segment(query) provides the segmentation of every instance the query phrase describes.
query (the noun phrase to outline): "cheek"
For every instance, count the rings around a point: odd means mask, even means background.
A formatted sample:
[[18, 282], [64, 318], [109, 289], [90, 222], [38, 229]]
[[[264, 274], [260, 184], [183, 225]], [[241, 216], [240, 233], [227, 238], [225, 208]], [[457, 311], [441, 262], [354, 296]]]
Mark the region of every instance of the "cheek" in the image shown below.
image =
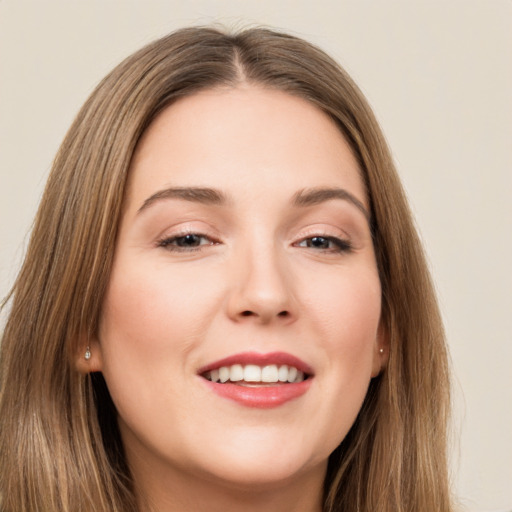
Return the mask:
[[367, 384], [371, 376], [374, 359], [377, 353], [377, 340], [381, 309], [381, 293], [379, 279], [375, 276], [363, 277], [356, 281], [350, 279], [341, 284], [343, 289], [334, 297], [330, 306], [330, 315], [335, 319], [329, 327], [329, 335], [325, 337], [329, 342], [329, 350], [332, 354], [332, 364], [339, 369], [334, 373], [340, 381], [349, 385], [361, 382]]
[[[357, 356], [368, 352], [376, 340], [381, 310], [381, 290], [379, 277], [373, 266], [368, 265], [360, 268], [352, 268], [337, 272], [332, 272], [323, 276], [317, 273], [315, 280], [308, 282], [311, 289], [311, 282], [315, 282], [314, 293], [310, 294], [306, 307], [322, 334], [320, 338], [324, 340], [332, 354], [339, 354], [340, 359], [351, 354]], [[303, 283], [304, 288], [308, 287], [308, 283]]]
[[118, 409], [122, 409], [122, 402], [129, 396], [137, 396], [147, 404], [162, 394], [163, 389], [169, 390], [188, 377], [190, 360], [189, 355], [200, 342], [218, 302], [215, 287], [192, 285], [191, 276], [180, 272], [170, 273], [167, 269], [155, 267], [151, 268], [118, 262], [114, 269], [104, 303], [99, 335], [102, 357], [102, 371]]
[[[322, 290], [308, 306], [315, 321], [326, 359], [323, 374], [317, 381], [322, 399], [317, 408], [318, 417], [327, 418], [325, 436], [327, 452], [332, 451], [347, 434], [358, 414], [367, 392], [371, 380], [375, 357], [378, 357], [377, 340], [381, 307], [381, 290], [378, 275], [370, 269], [369, 271], [348, 273], [333, 280], [323, 282]], [[317, 280], [318, 287], [322, 281]]]
[[[144, 346], [146, 355], [150, 356], [152, 351], [185, 349], [187, 344], [194, 343], [195, 335], [201, 332], [203, 324], [212, 313], [212, 307], [216, 302], [216, 288], [206, 282], [204, 286], [197, 286], [197, 279], [183, 272], [170, 273], [168, 269], [140, 269], [141, 265], [118, 265], [112, 276], [104, 304], [101, 326], [102, 338], [110, 344], [123, 343], [127, 348], [140, 349]], [[185, 347], [179, 347], [182, 342]]]

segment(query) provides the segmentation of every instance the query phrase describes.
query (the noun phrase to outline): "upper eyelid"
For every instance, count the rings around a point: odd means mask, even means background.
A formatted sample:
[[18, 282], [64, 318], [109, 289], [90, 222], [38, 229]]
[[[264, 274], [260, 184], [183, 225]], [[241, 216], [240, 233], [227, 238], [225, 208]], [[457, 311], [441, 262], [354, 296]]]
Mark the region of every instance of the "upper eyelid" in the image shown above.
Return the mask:
[[[161, 240], [165, 238], [169, 239], [173, 238], [177, 238], [191, 234], [202, 236], [209, 238], [219, 238], [220, 236], [219, 230], [213, 228], [201, 220], [188, 220], [184, 222], [180, 222], [170, 226], [168, 226], [159, 233], [155, 238]], [[194, 225], [196, 224], [200, 224], [200, 226]]]
[[[361, 238], [358, 227], [346, 222], [339, 222], [334, 219], [305, 219], [300, 215], [295, 219], [289, 219], [280, 227], [276, 228], [274, 234], [284, 241], [288, 238], [288, 243], [294, 243], [308, 237], [315, 236], [332, 237], [353, 243]], [[230, 238], [236, 237], [238, 233], [247, 232], [224, 219], [220, 223], [199, 217], [194, 216], [174, 222], [155, 234], [154, 242], [158, 243], [165, 239], [177, 238], [191, 234], [203, 236], [215, 242], [228, 242]]]
[[[206, 245], [218, 245], [222, 242], [208, 234], [197, 231], [188, 231], [161, 237], [157, 241], [157, 246], [171, 245], [171, 242], [185, 237], [189, 235], [193, 235], [211, 242], [211, 244], [203, 244]], [[292, 242], [292, 245], [295, 246], [305, 241], [316, 237], [319, 238], [323, 238], [339, 245], [344, 245], [351, 246], [352, 244], [349, 238], [344, 236], [334, 235], [323, 232], [316, 231], [299, 237]]]
[[324, 238], [330, 240], [340, 241], [347, 242], [348, 244], [349, 240], [348, 237], [323, 233], [316, 233], [300, 237], [297, 241], [299, 242], [313, 238]]
[[316, 235], [308, 236], [301, 238], [297, 241], [292, 244], [296, 246], [308, 240], [315, 238], [323, 238], [328, 241], [336, 245], [342, 251], [349, 251], [353, 249], [352, 242], [347, 238], [343, 238], [335, 236], [318, 234]]
[[[291, 239], [304, 239], [309, 237], [320, 236], [328, 238], [339, 238], [348, 240], [352, 237], [347, 231], [337, 226], [331, 225], [327, 228], [314, 225], [310, 225], [295, 231], [295, 235], [288, 237]], [[217, 229], [191, 226], [183, 226], [183, 228], [174, 226], [165, 230], [157, 238], [161, 240], [165, 238], [178, 238], [192, 234], [212, 239], [220, 239], [222, 236]]]
[[[157, 239], [155, 244], [157, 249], [163, 249], [172, 252], [185, 254], [195, 252], [201, 251], [208, 247], [219, 245], [219, 242], [208, 236], [203, 234], [190, 232], [188, 233], [167, 236]], [[206, 240], [206, 243], [200, 243], [197, 245], [179, 245], [176, 241], [189, 235], [194, 235]]]
[[190, 230], [191, 231], [186, 231], [164, 235], [158, 238], [158, 242], [162, 242], [164, 241], [180, 239], [190, 235], [194, 235], [199, 237], [204, 238], [213, 242], [217, 242], [214, 236], [203, 232]]
[[[157, 239], [157, 247], [165, 248], [171, 246], [175, 251], [182, 252], [198, 251], [208, 247], [214, 246], [222, 243], [203, 233], [195, 232], [188, 232], [167, 236]], [[351, 241], [342, 237], [324, 234], [318, 232], [301, 237], [292, 243], [292, 246], [299, 247], [299, 244], [316, 237], [319, 238], [323, 238], [337, 246], [337, 249], [323, 249], [327, 252], [348, 252], [353, 249]], [[184, 238], [189, 235], [193, 235], [205, 239], [208, 243], [187, 247], [171, 243], [179, 239]]]
[[316, 236], [331, 239], [336, 244], [344, 248], [346, 252], [355, 252], [359, 251], [366, 246], [366, 238], [357, 228], [350, 225], [344, 226], [328, 223], [321, 223], [311, 224], [299, 230], [297, 230], [291, 242], [293, 246], [305, 240]]
[[325, 224], [322, 226], [312, 224], [298, 231], [298, 234], [294, 237], [297, 238], [304, 239], [316, 236], [320, 236], [328, 238], [337, 238], [345, 240], [350, 240], [352, 237], [349, 232], [343, 229], [338, 226], [330, 225], [326, 228]]

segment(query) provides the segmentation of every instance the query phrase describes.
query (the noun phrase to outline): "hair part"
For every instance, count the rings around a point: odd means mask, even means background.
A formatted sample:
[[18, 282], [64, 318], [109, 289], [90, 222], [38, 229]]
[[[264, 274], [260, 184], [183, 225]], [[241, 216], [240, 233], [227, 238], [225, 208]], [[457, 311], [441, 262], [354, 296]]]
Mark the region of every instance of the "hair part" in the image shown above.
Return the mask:
[[408, 205], [383, 135], [366, 100], [346, 72], [318, 48], [298, 38], [264, 29], [252, 29], [231, 35], [212, 28], [181, 29], [141, 49], [116, 67], [97, 87], [78, 114], [57, 154], [36, 218], [25, 261], [10, 294], [11, 311], [4, 331], [0, 359], [0, 490], [3, 512], [54, 510], [66, 512], [136, 512], [139, 508], [116, 423], [116, 412], [101, 374], [83, 375], [75, 368], [79, 350], [97, 331], [129, 177], [130, 164], [139, 139], [158, 114], [174, 101], [205, 89], [223, 86], [237, 87], [245, 83], [281, 90], [309, 101], [331, 117], [347, 139], [359, 163], [371, 207], [372, 229], [382, 291], [382, 320], [386, 328], [390, 354], [386, 370], [372, 381], [360, 414], [348, 435], [330, 457], [325, 488], [325, 512], [348, 510], [364, 512], [451, 511], [446, 458], [446, 427], [450, 402], [447, 354], [440, 316], [429, 272]]

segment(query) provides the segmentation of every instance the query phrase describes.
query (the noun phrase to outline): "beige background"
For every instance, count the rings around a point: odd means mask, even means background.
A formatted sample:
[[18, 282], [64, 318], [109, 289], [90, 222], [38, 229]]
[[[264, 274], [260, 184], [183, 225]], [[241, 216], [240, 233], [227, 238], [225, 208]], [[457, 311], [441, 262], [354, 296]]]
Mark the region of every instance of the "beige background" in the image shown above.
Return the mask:
[[226, 0], [222, 1], [0, 0], [0, 297], [6, 294], [20, 263], [30, 226], [52, 159], [75, 113], [99, 79], [126, 55], [152, 39], [180, 26], [219, 21], [230, 27], [264, 24], [291, 31], [316, 43], [335, 56], [355, 78], [369, 98], [386, 133], [411, 201], [431, 262], [446, 323], [456, 378], [456, 410], [453, 457], [455, 489], [470, 511], [512, 510], [512, 127], [512, 2], [507, 0], [373, 1]]

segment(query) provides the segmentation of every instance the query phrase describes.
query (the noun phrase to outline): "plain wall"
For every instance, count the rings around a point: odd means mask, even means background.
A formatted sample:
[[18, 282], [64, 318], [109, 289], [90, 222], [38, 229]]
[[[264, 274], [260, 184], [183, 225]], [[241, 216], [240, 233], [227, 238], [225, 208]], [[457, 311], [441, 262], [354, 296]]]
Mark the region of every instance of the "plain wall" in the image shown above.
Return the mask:
[[216, 1], [96, 0], [0, 0], [0, 297], [6, 295], [20, 265], [31, 223], [54, 155], [72, 119], [97, 82], [124, 57], [147, 42], [180, 26], [218, 22], [234, 28], [261, 24], [283, 29], [315, 42], [339, 60], [363, 89], [381, 122], [407, 190], [429, 256], [445, 320], [455, 374], [455, 409], [453, 459], [455, 489], [470, 512], [512, 510], [512, 161], [512, 2], [504, 0], [382, 1], [220, 0]]

